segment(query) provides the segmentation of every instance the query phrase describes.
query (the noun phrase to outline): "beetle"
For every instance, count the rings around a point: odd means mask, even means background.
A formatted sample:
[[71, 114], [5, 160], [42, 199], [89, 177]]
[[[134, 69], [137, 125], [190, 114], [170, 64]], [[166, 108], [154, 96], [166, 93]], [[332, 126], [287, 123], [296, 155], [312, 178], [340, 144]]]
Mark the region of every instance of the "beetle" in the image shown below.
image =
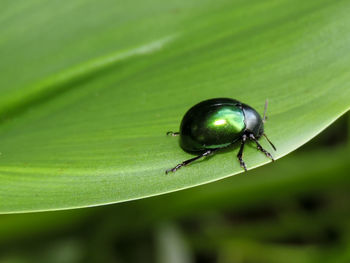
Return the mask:
[[214, 154], [221, 149], [226, 148], [239, 141], [240, 141], [240, 148], [237, 157], [242, 168], [247, 172], [247, 167], [242, 157], [245, 143], [249, 140], [255, 142], [257, 149], [263, 153], [274, 162], [272, 155], [262, 147], [258, 141], [260, 137], [264, 136], [275, 151], [277, 149], [264, 132], [264, 124], [266, 120], [267, 101], [266, 99], [263, 119], [257, 111], [248, 105], [234, 99], [228, 98], [215, 98], [200, 102], [188, 110], [182, 119], [179, 132], [168, 131], [166, 135], [176, 136], [180, 136], [180, 145], [183, 150], [187, 152], [197, 154], [196, 157], [186, 160], [170, 169], [166, 170], [166, 175], [170, 172], [174, 172], [180, 168], [189, 164], [203, 157]]

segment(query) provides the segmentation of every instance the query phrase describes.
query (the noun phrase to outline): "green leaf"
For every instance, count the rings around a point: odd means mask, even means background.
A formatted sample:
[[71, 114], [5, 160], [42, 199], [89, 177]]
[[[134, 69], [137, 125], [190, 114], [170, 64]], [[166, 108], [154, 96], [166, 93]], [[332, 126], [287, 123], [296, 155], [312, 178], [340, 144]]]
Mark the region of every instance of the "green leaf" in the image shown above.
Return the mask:
[[[35, 0], [18, 2], [4, 1], [0, 15], [0, 90], [0, 213], [65, 209], [99, 205], [146, 197], [202, 184], [242, 172], [236, 159], [236, 150], [224, 152], [168, 175], [163, 174], [165, 170], [192, 156], [181, 150], [176, 138], [164, 136], [168, 130], [177, 130], [182, 117], [188, 108], [202, 100], [215, 97], [232, 97], [244, 102], [262, 112], [265, 99], [269, 99], [268, 120], [265, 131], [279, 150], [272, 155], [277, 159], [296, 149], [316, 135], [350, 108], [349, 68], [350, 64], [350, 4], [346, 1], [313, 0], [309, 1], [237, 1], [140, 1], [118, 2], [106, 0], [100, 1], [54, 1]], [[244, 159], [250, 169], [269, 162], [264, 155], [256, 151], [253, 146], [245, 149]], [[270, 150], [269, 145], [262, 141], [263, 146]]]

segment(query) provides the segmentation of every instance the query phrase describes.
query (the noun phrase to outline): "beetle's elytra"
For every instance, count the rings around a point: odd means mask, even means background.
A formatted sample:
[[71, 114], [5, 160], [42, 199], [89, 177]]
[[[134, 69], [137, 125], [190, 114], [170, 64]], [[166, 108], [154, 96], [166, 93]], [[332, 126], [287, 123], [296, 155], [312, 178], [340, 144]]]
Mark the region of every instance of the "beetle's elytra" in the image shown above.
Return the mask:
[[198, 154], [198, 155], [175, 166], [174, 168], [166, 170], [166, 173], [170, 172], [174, 172], [183, 166], [185, 166], [202, 157], [210, 155], [221, 149], [229, 146], [238, 141], [242, 141], [237, 156], [241, 167], [247, 172], [246, 166], [242, 158], [244, 146], [247, 140], [255, 141], [258, 150], [262, 152], [273, 161], [273, 157], [259, 144], [258, 139], [264, 135], [275, 151], [276, 148], [267, 137], [264, 132], [264, 124], [266, 116], [267, 101], [265, 105], [264, 117], [262, 118], [256, 110], [249, 106], [236, 100], [228, 98], [216, 98], [203, 101], [195, 105], [187, 111], [182, 120], [179, 132], [168, 132], [167, 135], [180, 136], [180, 145], [184, 151]]

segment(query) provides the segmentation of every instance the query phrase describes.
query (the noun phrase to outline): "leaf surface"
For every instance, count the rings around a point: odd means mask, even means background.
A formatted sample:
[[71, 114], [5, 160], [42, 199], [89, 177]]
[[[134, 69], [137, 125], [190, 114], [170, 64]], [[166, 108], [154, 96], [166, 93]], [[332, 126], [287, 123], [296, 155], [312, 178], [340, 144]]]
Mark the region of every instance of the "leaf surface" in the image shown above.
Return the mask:
[[[216, 180], [242, 172], [235, 155], [238, 150], [226, 151], [181, 169], [174, 174], [164, 175], [165, 170], [192, 156], [182, 151], [178, 144], [178, 138], [164, 136], [168, 130], [178, 130], [182, 116], [191, 106], [205, 99], [217, 97], [232, 97], [250, 105], [262, 113], [265, 99], [269, 99], [267, 134], [279, 151], [271, 153], [277, 159], [296, 149], [319, 133], [350, 108], [350, 16], [350, 3], [346, 1], [311, 0], [255, 1], [140, 1], [116, 2], [107, 0], [99, 1], [37, 1], [4, 1], [0, 17], [0, 120], [0, 213], [39, 211], [85, 207], [125, 201], [170, 192]], [[265, 164], [270, 161], [252, 146], [245, 149], [244, 158], [249, 169]], [[262, 141], [263, 146], [272, 151], [266, 142]]]

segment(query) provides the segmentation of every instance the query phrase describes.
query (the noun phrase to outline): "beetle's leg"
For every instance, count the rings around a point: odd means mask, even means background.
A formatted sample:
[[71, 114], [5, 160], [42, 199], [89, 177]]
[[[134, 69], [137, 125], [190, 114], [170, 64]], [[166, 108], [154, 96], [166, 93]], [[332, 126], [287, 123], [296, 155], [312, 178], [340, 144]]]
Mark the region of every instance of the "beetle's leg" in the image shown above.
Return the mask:
[[168, 135], [173, 136], [177, 136], [181, 133], [177, 132], [168, 131], [166, 134], [166, 135], [170, 136]]
[[276, 147], [274, 145], [268, 138], [264, 132], [263, 135], [270, 144], [275, 151], [276, 151]]
[[237, 157], [240, 163], [240, 165], [246, 172], [247, 170], [245, 163], [242, 158], [242, 157], [245, 143], [247, 139], [246, 133], [245, 135], [244, 133], [242, 137], [240, 149], [237, 155]]
[[181, 163], [177, 165], [173, 168], [166, 170], [165, 174], [166, 173], [167, 174], [170, 172], [174, 172], [180, 168], [189, 164], [201, 158], [209, 155], [216, 151], [218, 149], [211, 149], [213, 150], [208, 150], [200, 155], [197, 156], [193, 158], [186, 160]]
[[274, 160], [271, 154], [264, 149], [263, 148], [259, 143], [253, 134], [249, 134], [250, 139], [254, 141], [256, 143], [257, 147], [258, 150], [262, 152], [269, 158], [273, 161], [274, 161]]

